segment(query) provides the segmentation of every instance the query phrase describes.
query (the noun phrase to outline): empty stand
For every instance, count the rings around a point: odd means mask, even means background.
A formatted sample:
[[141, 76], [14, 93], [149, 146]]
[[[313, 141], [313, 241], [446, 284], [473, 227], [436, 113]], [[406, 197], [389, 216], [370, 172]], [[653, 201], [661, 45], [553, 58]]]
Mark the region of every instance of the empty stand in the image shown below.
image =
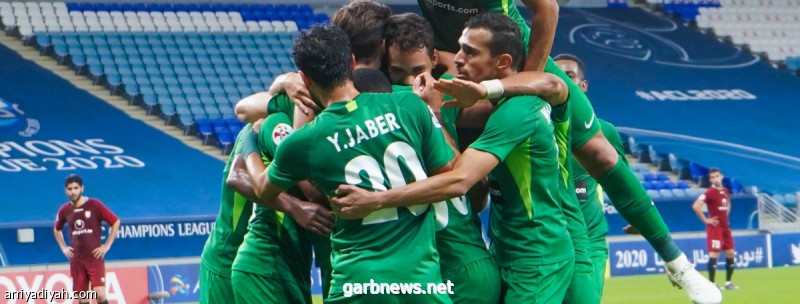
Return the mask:
[[17, 34], [27, 41], [39, 47], [42, 53], [53, 55], [60, 63], [70, 65], [78, 73], [91, 78], [96, 84], [106, 86], [112, 93], [121, 95], [146, 108], [148, 113], [162, 115], [166, 123], [179, 125], [188, 133], [198, 134], [207, 144], [218, 144], [226, 153], [241, 126], [233, 114], [233, 104], [243, 97], [266, 89], [277, 75], [295, 70], [291, 55], [292, 43], [298, 32], [315, 24], [329, 22], [325, 13], [315, 13], [308, 4], [221, 4], [120, 3], [0, 2], [0, 19], [7, 32]]

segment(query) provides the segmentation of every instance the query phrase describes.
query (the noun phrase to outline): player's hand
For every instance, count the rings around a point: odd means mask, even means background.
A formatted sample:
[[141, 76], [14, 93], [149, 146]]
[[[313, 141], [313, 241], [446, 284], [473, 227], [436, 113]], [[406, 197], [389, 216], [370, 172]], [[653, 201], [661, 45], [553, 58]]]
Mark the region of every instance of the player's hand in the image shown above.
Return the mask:
[[434, 111], [438, 111], [441, 107], [443, 102], [444, 97], [443, 93], [439, 91], [434, 89], [434, 85], [436, 81], [430, 73], [431, 72], [427, 72], [417, 76], [414, 81], [413, 86], [413, 91], [431, 107]]
[[330, 211], [321, 205], [309, 202], [302, 201], [299, 205], [300, 208], [297, 209], [292, 216], [301, 227], [316, 234], [323, 236], [329, 236], [333, 227], [333, 223], [334, 219]]
[[101, 246], [93, 250], [92, 254], [96, 259], [100, 259], [103, 258], [110, 248], [106, 245], [101, 245]]
[[633, 235], [637, 235], [642, 234], [636, 228], [629, 224], [627, 226], [623, 227], [623, 231], [627, 234]]
[[451, 96], [457, 101], [445, 103], [445, 107], [460, 107], [465, 108], [470, 107], [480, 100], [485, 98], [487, 95], [487, 90], [484, 85], [470, 81], [459, 79], [442, 79], [434, 83], [434, 89]]
[[73, 249], [71, 246], [68, 246], [61, 248], [62, 252], [68, 259], [72, 259], [74, 256]]
[[359, 219], [365, 217], [374, 211], [380, 209], [377, 198], [375, 197], [376, 193], [351, 185], [340, 185], [336, 191], [337, 197], [331, 198], [331, 206], [338, 217], [344, 219]]
[[285, 93], [305, 115], [317, 110], [319, 110], [319, 106], [314, 102], [307, 87], [305, 85], [299, 73], [291, 72], [278, 76], [270, 87], [269, 92], [273, 94], [281, 93]]
[[717, 217], [713, 217], [706, 219], [706, 225], [718, 226], [719, 224], [719, 219], [718, 221]]

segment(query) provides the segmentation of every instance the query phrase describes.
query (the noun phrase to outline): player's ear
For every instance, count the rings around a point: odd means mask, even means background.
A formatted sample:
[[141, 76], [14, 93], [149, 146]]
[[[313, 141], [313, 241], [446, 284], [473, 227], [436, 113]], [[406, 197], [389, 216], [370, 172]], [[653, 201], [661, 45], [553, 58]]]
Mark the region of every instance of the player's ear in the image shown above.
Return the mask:
[[584, 92], [588, 91], [588, 88], [589, 84], [588, 80], [583, 80], [579, 86]]
[[432, 67], [436, 67], [438, 64], [438, 50], [436, 49], [434, 49], [432, 55]]
[[354, 54], [351, 54], [351, 71], [354, 71], [356, 68], [356, 62]]
[[503, 69], [510, 69], [512, 68], [513, 58], [510, 54], [501, 54], [498, 59], [497, 64], [497, 68], [498, 70]]

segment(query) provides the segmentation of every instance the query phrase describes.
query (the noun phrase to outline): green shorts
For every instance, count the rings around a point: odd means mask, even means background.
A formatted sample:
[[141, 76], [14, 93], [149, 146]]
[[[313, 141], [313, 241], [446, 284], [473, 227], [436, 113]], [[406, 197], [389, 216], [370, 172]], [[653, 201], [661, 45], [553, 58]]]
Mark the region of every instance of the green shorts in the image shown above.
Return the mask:
[[568, 287], [572, 279], [573, 275], [574, 259], [571, 258], [560, 262], [550, 264], [538, 265], [522, 265], [500, 268], [501, 284], [501, 302], [506, 303], [527, 303], [558, 304], [562, 303]]
[[237, 288], [234, 290], [235, 302], [241, 303], [311, 303], [311, 295], [309, 286], [302, 288], [300, 284], [273, 277], [238, 271], [234, 270], [232, 273], [231, 283]]
[[230, 278], [218, 274], [205, 269], [201, 263], [200, 270], [200, 304], [234, 303], [234, 296]]
[[453, 285], [453, 293], [450, 297], [454, 303], [498, 303], [500, 298], [500, 283], [499, 270], [493, 258], [489, 257], [462, 266], [442, 274], [443, 282], [447, 283], [449, 280]]
[[592, 243], [590, 247], [591, 258], [592, 262], [595, 272], [595, 283], [598, 290], [598, 295], [602, 298], [603, 291], [604, 287], [604, 280], [606, 271], [606, 267], [608, 260], [608, 250], [607, 243], [603, 242], [604, 243]]

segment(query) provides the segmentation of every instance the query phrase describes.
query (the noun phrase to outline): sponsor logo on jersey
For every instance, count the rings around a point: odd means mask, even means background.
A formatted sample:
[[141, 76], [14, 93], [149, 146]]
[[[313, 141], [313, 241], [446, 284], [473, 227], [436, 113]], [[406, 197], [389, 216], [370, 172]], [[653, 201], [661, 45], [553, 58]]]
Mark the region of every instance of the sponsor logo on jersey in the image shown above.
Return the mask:
[[78, 230], [83, 230], [85, 227], [85, 222], [81, 219], [77, 219], [75, 222], [75, 229]]
[[290, 134], [293, 132], [293, 128], [287, 124], [283, 123], [279, 123], [273, 130], [272, 135], [273, 142], [277, 145]]

